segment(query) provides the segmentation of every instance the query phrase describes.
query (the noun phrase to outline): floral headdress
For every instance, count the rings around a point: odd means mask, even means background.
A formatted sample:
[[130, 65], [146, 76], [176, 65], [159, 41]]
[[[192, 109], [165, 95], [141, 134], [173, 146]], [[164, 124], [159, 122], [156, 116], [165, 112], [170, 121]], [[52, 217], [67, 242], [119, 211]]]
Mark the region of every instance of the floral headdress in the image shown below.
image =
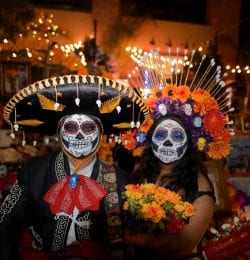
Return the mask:
[[209, 60], [206, 55], [202, 55], [198, 62], [195, 62], [197, 54], [194, 50], [188, 59], [187, 52], [185, 52], [182, 60], [178, 58], [179, 52], [178, 48], [174, 59], [169, 53], [168, 57], [161, 56], [158, 51], [147, 53], [137, 59], [138, 65], [129, 77], [131, 83], [140, 93], [143, 98], [145, 103], [149, 110], [151, 117], [148, 121], [141, 126], [139, 131], [133, 130], [122, 135], [122, 141], [125, 147], [130, 148], [132, 142], [132, 135], [137, 141], [133, 148], [141, 147], [140, 136], [147, 131], [155, 119], [167, 115], [177, 115], [181, 117], [191, 135], [193, 146], [197, 151], [204, 152], [212, 159], [220, 159], [226, 156], [230, 153], [230, 146], [231, 132], [228, 125], [233, 122], [227, 122], [226, 113], [234, 109], [229, 109], [231, 96], [230, 89], [226, 88], [226, 83], [221, 79], [227, 75], [222, 73], [221, 66], [215, 66], [214, 59]]

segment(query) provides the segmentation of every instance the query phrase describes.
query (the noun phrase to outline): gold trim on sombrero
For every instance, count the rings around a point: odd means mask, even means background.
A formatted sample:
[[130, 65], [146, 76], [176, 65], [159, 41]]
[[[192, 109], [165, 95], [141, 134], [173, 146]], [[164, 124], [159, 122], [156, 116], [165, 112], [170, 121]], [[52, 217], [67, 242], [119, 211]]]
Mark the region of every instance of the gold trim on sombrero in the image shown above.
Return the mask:
[[102, 104], [100, 108], [99, 109], [100, 113], [104, 114], [105, 113], [109, 113], [113, 111], [120, 103], [121, 99], [120, 95], [117, 96], [103, 103]]
[[[53, 111], [55, 110], [55, 106], [56, 102], [52, 100], [47, 98], [44, 96], [40, 94], [37, 94], [40, 104], [43, 109], [49, 110], [53, 110]], [[57, 109], [57, 111], [64, 111], [62, 110], [66, 107], [65, 106], [61, 104], [57, 104], [59, 105]]]
[[129, 123], [123, 122], [124, 123], [115, 124], [111, 125], [114, 127], [120, 129], [130, 128], [130, 124]]
[[17, 124], [25, 126], [38, 126], [43, 124], [45, 123], [41, 121], [36, 119], [31, 119], [27, 120], [21, 120], [16, 122]]

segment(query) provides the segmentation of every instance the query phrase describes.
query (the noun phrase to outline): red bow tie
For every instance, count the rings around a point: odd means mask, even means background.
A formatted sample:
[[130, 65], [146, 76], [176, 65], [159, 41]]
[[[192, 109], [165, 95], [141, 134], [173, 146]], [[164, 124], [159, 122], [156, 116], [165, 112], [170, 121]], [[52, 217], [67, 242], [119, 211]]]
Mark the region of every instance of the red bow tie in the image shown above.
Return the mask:
[[50, 205], [51, 212], [54, 214], [61, 212], [64, 212], [70, 215], [73, 211], [75, 206], [80, 212], [89, 210], [96, 211], [99, 209], [99, 203], [102, 198], [106, 196], [106, 191], [94, 180], [90, 178], [83, 176], [77, 176], [77, 181], [72, 186], [72, 176], [68, 176], [63, 179], [52, 185], [46, 194], [43, 199]]

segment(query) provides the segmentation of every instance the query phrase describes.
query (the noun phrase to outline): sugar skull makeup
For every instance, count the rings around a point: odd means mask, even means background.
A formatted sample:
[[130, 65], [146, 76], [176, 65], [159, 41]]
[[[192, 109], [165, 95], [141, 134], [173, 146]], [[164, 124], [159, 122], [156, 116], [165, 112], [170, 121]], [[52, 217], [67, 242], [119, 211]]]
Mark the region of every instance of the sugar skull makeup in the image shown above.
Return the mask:
[[100, 141], [101, 130], [97, 123], [90, 117], [86, 115], [80, 114], [75, 114], [73, 115], [67, 116], [63, 118], [61, 123], [59, 123], [60, 127], [59, 134], [63, 148], [71, 155], [77, 158], [86, 157], [90, 154], [96, 150]]
[[182, 126], [176, 121], [171, 119], [165, 119], [156, 127], [153, 133], [152, 138], [152, 149], [154, 154], [158, 159], [164, 163], [171, 163], [182, 158], [187, 148], [187, 136], [186, 132]]

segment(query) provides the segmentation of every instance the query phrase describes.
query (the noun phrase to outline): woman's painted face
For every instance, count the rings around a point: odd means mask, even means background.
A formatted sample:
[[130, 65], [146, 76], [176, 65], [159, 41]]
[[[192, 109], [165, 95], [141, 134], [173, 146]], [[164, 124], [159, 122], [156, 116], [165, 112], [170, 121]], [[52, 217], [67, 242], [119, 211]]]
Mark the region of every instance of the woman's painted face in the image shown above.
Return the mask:
[[77, 158], [86, 157], [90, 154], [96, 150], [100, 141], [100, 137], [101, 133], [100, 129], [94, 120], [90, 117], [86, 115], [78, 114], [67, 116], [67, 117], [62, 124], [60, 128], [59, 134], [63, 148], [71, 155]]
[[187, 148], [187, 136], [186, 132], [182, 126], [176, 121], [171, 119], [165, 119], [156, 127], [153, 133], [152, 138], [152, 149], [154, 154], [161, 162], [166, 163], [171, 163], [178, 160], [182, 158]]

